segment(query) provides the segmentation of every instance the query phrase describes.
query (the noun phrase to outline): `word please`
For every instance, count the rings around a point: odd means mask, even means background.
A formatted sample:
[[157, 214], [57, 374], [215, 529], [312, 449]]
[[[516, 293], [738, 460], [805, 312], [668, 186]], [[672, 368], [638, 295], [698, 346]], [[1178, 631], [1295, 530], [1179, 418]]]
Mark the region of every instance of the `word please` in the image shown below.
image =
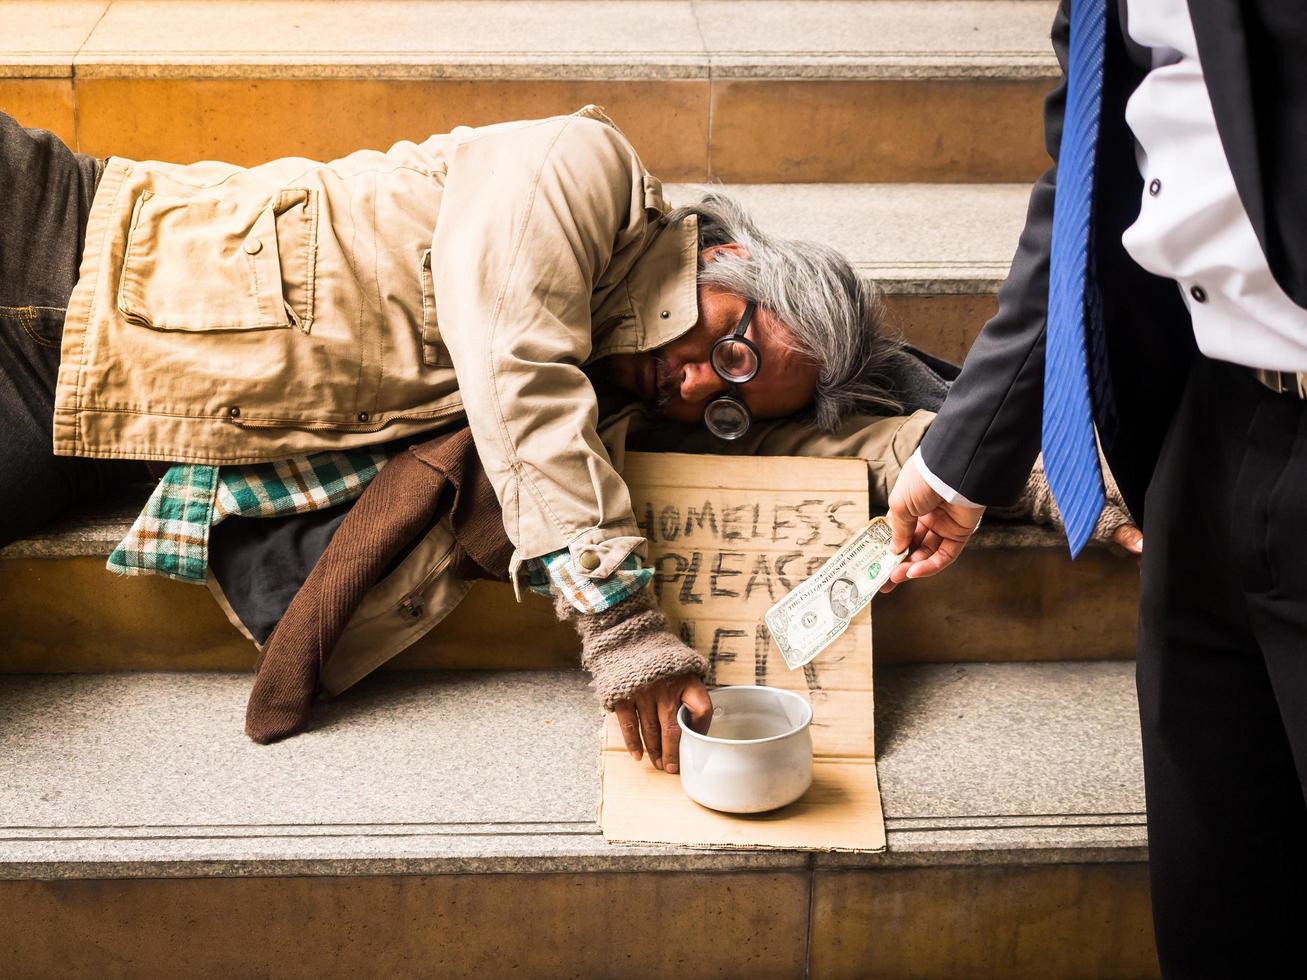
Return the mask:
[[737, 598], [748, 600], [759, 590], [765, 591], [771, 601], [775, 601], [816, 571], [826, 560], [826, 556], [795, 552], [778, 554], [725, 551], [710, 552], [694, 551], [683, 554], [663, 550], [652, 558], [654, 591], [660, 601], [666, 588], [679, 586], [678, 601], [683, 605], [701, 604], [705, 596], [728, 599]]

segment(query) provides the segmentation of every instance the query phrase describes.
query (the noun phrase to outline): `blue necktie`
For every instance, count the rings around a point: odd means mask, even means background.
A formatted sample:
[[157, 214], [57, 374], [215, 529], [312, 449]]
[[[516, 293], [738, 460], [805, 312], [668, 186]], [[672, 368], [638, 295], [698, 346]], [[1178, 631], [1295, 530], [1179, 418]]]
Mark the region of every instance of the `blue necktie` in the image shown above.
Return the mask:
[[1068, 89], [1057, 171], [1051, 251], [1043, 410], [1042, 443], [1047, 480], [1064, 522], [1072, 556], [1076, 557], [1090, 538], [1106, 501], [1094, 433], [1086, 352], [1086, 308], [1096, 308], [1090, 257], [1091, 202], [1102, 89], [1106, 11], [1105, 0], [1072, 0], [1071, 9]]

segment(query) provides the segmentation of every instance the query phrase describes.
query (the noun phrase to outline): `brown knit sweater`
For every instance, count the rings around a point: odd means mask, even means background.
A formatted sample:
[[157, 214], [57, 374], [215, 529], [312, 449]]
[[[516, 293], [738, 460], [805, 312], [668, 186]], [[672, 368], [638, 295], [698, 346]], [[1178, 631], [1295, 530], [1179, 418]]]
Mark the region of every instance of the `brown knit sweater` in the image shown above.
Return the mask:
[[591, 673], [596, 694], [605, 709], [610, 711], [619, 702], [630, 698], [634, 692], [659, 680], [690, 673], [703, 677], [707, 668], [706, 658], [667, 631], [666, 617], [658, 608], [649, 589], [645, 589], [600, 612], [587, 614], [578, 613], [565, 596], [555, 593], [555, 609], [559, 619], [572, 621], [582, 641], [582, 664]]
[[[1050, 525], [1060, 531], [1065, 528], [1044, 472], [1042, 455], [1036, 461], [1019, 500], [1009, 507], [990, 507], [987, 513], [999, 518], [1030, 520], [1037, 524]], [[1106, 495], [1106, 502], [1090, 540], [1102, 544], [1112, 543], [1114, 534], [1121, 526], [1132, 523], [1132, 519], [1125, 507], [1124, 500], [1104, 460], [1102, 470]]]
[[400, 452], [382, 469], [351, 509], [269, 639], [257, 668], [257, 676], [247, 707], [246, 734], [264, 744], [298, 733], [307, 726], [321, 668], [362, 599], [395, 555], [434, 522], [449, 513], [456, 543], [452, 570], [461, 577], [505, 580], [512, 547], [503, 529], [501, 509], [478, 458], [469, 428], [464, 427]]

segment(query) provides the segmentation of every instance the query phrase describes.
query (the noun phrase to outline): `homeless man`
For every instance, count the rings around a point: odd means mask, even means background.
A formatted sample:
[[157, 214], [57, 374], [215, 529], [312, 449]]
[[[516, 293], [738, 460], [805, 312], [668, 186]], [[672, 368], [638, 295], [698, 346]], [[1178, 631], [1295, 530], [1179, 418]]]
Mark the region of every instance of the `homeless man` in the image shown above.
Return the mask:
[[[719, 194], [674, 212], [622, 133], [595, 107], [565, 117], [464, 129], [322, 164], [291, 157], [248, 169], [210, 161], [184, 166], [73, 154], [53, 137], [0, 116], [0, 177], [8, 191], [0, 203], [0, 320], [2, 324], [0, 546], [32, 531], [74, 504], [150, 475], [163, 478], [110, 567], [208, 582], [231, 619], [260, 645], [286, 640], [288, 611], [309, 590], [307, 569], [283, 575], [264, 538], [316, 561], [350, 500], [412, 462], [402, 450], [447, 429], [466, 429], [505, 538], [503, 577], [553, 595], [560, 616], [575, 621], [602, 704], [619, 714], [630, 752], [676, 772], [679, 704], [701, 719], [710, 709], [702, 657], [669, 634], [650, 596], [644, 548], [615, 459], [641, 439], [690, 450], [862, 456], [871, 462], [873, 495], [883, 502], [902, 462], [915, 450], [947, 386], [933, 368], [881, 334], [878, 294], [832, 249], [766, 237]], [[250, 734], [263, 742], [299, 730], [315, 688], [338, 693], [428, 631], [466, 594], [456, 526], [415, 513], [353, 602], [327, 649], [319, 650], [292, 720]], [[229, 528], [253, 526], [265, 549], [232, 572]], [[368, 549], [377, 535], [355, 536]]]

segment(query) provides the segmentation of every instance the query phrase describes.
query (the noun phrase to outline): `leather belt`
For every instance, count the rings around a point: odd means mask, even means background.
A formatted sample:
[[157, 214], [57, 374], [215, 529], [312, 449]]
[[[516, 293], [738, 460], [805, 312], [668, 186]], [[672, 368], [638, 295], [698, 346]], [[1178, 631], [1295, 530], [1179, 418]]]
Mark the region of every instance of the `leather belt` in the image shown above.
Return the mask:
[[1300, 399], [1307, 400], [1307, 373], [1301, 372], [1295, 373], [1261, 369], [1251, 369], [1254, 378], [1265, 387], [1278, 394], [1286, 394]]

